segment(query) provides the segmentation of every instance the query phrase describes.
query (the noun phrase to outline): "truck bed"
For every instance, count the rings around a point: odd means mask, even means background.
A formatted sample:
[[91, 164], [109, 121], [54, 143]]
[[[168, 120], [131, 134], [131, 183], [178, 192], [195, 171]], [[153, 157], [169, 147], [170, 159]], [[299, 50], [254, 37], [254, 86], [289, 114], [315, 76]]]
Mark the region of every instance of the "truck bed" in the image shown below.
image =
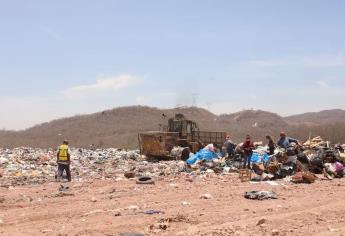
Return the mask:
[[199, 141], [206, 145], [211, 143], [216, 144], [222, 146], [226, 139], [226, 132], [210, 131], [194, 131], [192, 135], [193, 135], [193, 139], [196, 141]]

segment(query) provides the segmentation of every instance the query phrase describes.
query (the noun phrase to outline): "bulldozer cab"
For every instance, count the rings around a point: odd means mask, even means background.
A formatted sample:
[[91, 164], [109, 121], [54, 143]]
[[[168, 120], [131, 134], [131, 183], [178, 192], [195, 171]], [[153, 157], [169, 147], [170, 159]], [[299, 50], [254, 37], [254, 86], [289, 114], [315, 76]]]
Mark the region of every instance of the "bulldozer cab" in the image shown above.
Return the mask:
[[174, 118], [169, 119], [168, 124], [168, 132], [175, 132], [179, 133], [179, 137], [182, 139], [188, 139], [192, 138], [192, 136], [193, 132], [198, 131], [198, 127], [196, 123], [190, 120], [185, 119], [183, 115], [184, 114], [176, 114]]

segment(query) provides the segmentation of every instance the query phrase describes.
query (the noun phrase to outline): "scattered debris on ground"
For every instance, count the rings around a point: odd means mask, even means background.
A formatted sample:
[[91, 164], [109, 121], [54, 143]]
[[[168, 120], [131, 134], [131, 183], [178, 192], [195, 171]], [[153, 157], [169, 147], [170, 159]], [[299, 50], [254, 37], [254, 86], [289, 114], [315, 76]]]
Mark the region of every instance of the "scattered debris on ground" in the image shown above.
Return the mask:
[[[140, 154], [138, 150], [104, 149], [91, 150], [71, 148], [72, 183], [56, 182], [56, 152], [52, 149], [24, 148], [0, 149], [0, 209], [0, 236], [10, 232], [14, 235], [37, 234], [48, 234], [69, 235], [68, 230], [77, 235], [99, 235], [92, 229], [92, 225], [103, 225], [101, 235], [208, 235], [298, 235], [308, 233], [323, 235], [330, 233], [344, 233], [341, 204], [343, 199], [344, 147], [340, 145], [332, 145], [318, 137], [300, 146], [292, 146], [286, 149], [277, 148], [272, 156], [267, 154], [267, 147], [258, 144], [251, 159], [251, 169], [242, 169], [243, 161], [241, 155], [227, 156], [210, 147], [208, 152], [200, 152], [192, 165], [180, 160], [161, 161], [153, 160]], [[210, 152], [218, 153], [210, 158], [202, 158], [203, 153], [211, 157]], [[28, 223], [37, 224], [37, 228], [28, 228]], [[246, 199], [256, 200], [275, 199], [271, 201], [250, 201]], [[56, 221], [64, 227], [58, 228], [54, 226]], [[329, 202], [329, 195], [338, 200]], [[289, 219], [282, 224], [281, 218]]]
[[269, 191], [252, 191], [248, 192], [245, 192], [244, 197], [248, 199], [255, 200], [273, 199], [277, 199], [277, 194], [275, 192]]

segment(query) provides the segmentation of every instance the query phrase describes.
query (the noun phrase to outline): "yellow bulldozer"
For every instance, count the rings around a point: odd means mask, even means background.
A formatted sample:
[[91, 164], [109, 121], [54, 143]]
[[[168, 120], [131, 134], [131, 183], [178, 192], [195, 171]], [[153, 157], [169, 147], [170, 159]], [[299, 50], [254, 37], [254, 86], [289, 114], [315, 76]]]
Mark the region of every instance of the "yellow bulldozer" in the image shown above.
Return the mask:
[[220, 132], [200, 131], [196, 122], [186, 119], [183, 114], [176, 114], [175, 117], [168, 120], [168, 125], [161, 131], [152, 131], [140, 133], [138, 135], [140, 153], [149, 157], [160, 159], [167, 159], [186, 160], [189, 156], [190, 152], [194, 153], [198, 151], [206, 145], [211, 143], [220, 146], [225, 142], [226, 136], [226, 132]]

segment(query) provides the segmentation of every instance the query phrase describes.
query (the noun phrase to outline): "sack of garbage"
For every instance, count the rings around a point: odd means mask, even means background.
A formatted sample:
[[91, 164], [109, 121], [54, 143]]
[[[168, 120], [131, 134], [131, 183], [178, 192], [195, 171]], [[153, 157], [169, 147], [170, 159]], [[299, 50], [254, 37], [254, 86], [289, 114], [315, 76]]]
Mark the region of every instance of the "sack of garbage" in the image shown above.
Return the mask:
[[244, 197], [247, 199], [256, 200], [273, 199], [277, 199], [277, 194], [275, 192], [269, 191], [252, 191], [248, 192], [245, 192]]
[[344, 168], [343, 164], [339, 162], [335, 162], [334, 165], [336, 172], [339, 173], [343, 172]]
[[294, 166], [285, 164], [286, 165], [281, 165], [279, 169], [276, 173], [277, 177], [280, 178], [285, 178], [285, 177], [293, 175], [294, 171]]
[[334, 164], [333, 166], [332, 163], [325, 163], [324, 165], [325, 169], [328, 174], [335, 175], [336, 171]]
[[295, 174], [292, 178], [292, 182], [297, 183], [314, 183], [317, 178], [316, 176], [308, 172], [299, 172]]
[[334, 163], [328, 163], [324, 164], [325, 168], [325, 176], [328, 177], [343, 177], [344, 173], [344, 169], [345, 169], [341, 162], [336, 162]]
[[339, 160], [345, 163], [345, 153], [339, 153]]

